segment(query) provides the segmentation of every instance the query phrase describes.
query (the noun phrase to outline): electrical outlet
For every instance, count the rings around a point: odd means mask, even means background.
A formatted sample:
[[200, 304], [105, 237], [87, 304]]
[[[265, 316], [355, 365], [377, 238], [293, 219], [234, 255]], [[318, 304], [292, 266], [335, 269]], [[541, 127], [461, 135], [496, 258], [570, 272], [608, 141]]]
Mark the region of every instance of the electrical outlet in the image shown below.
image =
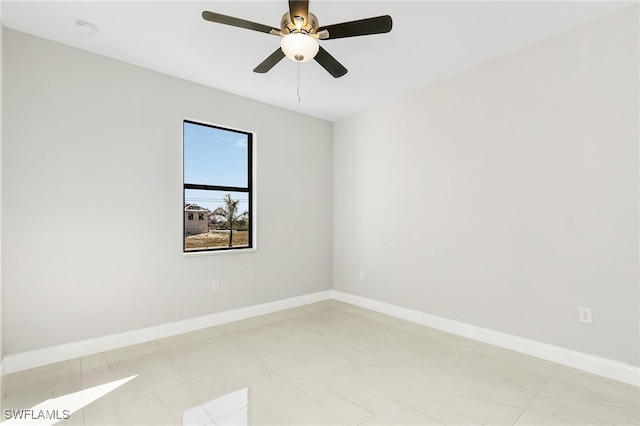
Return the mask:
[[592, 322], [592, 313], [591, 308], [581, 307], [579, 307], [579, 321], [584, 323], [588, 323], [591, 324]]
[[212, 285], [212, 293], [218, 293], [220, 290], [220, 286], [219, 282], [214, 282]]
[[365, 274], [364, 270], [360, 270], [359, 273], [359, 278], [360, 280], [364, 280], [365, 276]]

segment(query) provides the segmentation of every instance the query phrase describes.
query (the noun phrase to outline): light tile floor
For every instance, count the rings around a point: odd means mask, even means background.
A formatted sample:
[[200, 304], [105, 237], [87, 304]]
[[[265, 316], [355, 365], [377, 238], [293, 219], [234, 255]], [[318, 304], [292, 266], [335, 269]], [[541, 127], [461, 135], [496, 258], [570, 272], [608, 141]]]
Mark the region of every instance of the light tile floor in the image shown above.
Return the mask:
[[542, 360], [455, 336], [344, 303], [330, 300], [259, 317], [7, 375], [3, 384], [2, 409], [29, 409], [55, 397], [56, 408], [72, 410], [71, 417], [58, 425], [236, 425], [261, 424], [284, 425], [320, 424], [377, 425], [471, 425], [480, 424], [511, 425], [609, 424], [640, 425], [639, 388]]

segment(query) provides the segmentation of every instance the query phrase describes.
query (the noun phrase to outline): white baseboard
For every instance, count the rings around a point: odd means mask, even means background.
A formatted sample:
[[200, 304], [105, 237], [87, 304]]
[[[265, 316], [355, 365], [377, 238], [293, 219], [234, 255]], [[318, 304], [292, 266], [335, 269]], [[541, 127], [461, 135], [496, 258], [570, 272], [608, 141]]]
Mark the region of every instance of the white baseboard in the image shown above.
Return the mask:
[[201, 329], [226, 323], [297, 307], [331, 298], [331, 290], [324, 291], [247, 307], [207, 315], [155, 326], [62, 345], [6, 356], [2, 361], [3, 366], [2, 371], [6, 374], [19, 371], [115, 349]]
[[279, 311], [329, 299], [334, 299], [468, 338], [519, 352], [575, 368], [640, 387], [640, 368], [610, 360], [492, 330], [456, 321], [414, 310], [334, 290], [328, 290], [315, 293], [203, 316], [127, 332], [11, 355], [4, 358], [0, 371], [6, 374], [132, 345], [226, 323]]
[[476, 326], [374, 300], [334, 290], [330, 290], [332, 298], [341, 301], [440, 330], [475, 340], [512, 350], [568, 366], [622, 382], [636, 386], [640, 386], [640, 368], [633, 366], [571, 350]]

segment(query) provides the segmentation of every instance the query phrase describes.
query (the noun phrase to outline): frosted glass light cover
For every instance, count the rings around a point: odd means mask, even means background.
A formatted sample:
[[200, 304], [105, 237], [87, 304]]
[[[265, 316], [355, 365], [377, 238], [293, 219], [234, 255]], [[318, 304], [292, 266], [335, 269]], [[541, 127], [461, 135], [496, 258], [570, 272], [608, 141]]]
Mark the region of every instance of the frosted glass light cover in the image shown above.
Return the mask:
[[314, 58], [319, 49], [319, 44], [315, 39], [308, 35], [301, 33], [295, 33], [284, 36], [281, 40], [281, 48], [287, 57], [297, 62], [305, 62]]

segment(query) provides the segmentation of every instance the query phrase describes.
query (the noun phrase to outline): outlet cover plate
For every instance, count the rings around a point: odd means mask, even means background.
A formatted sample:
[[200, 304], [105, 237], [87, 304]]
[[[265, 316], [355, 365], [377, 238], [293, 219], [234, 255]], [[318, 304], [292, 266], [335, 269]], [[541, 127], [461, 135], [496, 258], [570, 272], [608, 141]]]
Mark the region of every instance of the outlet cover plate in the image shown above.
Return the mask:
[[585, 323], [591, 324], [592, 322], [592, 313], [591, 308], [583, 307], [579, 307], [579, 321]]

